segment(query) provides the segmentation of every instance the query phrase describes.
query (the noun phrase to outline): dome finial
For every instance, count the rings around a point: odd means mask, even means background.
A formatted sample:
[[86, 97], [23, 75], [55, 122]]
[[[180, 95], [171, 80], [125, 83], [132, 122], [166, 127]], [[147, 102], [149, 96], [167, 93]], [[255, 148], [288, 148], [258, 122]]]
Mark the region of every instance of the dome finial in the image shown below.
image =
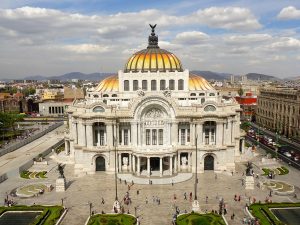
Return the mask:
[[149, 24], [151, 28], [152, 32], [151, 31], [151, 36], [149, 36], [148, 41], [148, 47], [146, 48], [159, 48], [158, 43], [158, 36], [155, 35], [155, 29], [157, 24], [153, 25]]

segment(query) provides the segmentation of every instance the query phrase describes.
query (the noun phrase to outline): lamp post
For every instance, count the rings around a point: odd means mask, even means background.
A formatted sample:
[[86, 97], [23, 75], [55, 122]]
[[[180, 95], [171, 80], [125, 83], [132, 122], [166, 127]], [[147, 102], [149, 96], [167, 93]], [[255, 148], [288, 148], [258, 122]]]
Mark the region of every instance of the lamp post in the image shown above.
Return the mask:
[[118, 201], [118, 196], [117, 181], [117, 154], [116, 143], [117, 141], [115, 135], [114, 138], [114, 143], [115, 159], [115, 201]]
[[195, 180], [194, 191], [195, 195], [194, 200], [197, 200], [197, 185], [198, 181], [197, 174], [197, 167], [198, 163], [197, 156], [197, 141], [198, 137], [197, 134], [195, 139], [196, 153], [196, 163], [195, 167], [196, 165], [195, 171], [196, 169], [195, 174]]

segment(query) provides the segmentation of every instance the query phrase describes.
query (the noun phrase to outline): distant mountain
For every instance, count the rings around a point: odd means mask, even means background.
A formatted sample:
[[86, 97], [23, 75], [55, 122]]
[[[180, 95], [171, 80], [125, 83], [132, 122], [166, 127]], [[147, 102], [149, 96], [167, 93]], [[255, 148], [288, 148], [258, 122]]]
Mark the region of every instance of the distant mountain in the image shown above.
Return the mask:
[[113, 73], [95, 73], [87, 74], [79, 72], [73, 72], [69, 73], [57, 76], [46, 77], [38, 75], [39, 76], [30, 76], [23, 78], [26, 80], [39, 80], [37, 81], [46, 80], [54, 80], [69, 81], [73, 79], [96, 81], [97, 81], [101, 80], [110, 75], [113, 75]]
[[246, 76], [248, 79], [253, 80], [280, 80], [280, 78], [270, 75], [261, 74], [257, 73], [247, 73]]
[[191, 73], [197, 75], [201, 76], [206, 79], [209, 80], [222, 80], [230, 78], [230, 76], [233, 74], [225, 73], [220, 73], [209, 71], [201, 71], [195, 70], [197, 71], [191, 71]]

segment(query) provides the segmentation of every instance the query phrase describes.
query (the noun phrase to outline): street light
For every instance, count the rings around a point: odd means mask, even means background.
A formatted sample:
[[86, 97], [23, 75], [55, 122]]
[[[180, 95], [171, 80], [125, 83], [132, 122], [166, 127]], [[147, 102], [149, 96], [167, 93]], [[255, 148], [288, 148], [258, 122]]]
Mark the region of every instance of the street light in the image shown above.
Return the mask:
[[197, 163], [198, 165], [197, 158], [197, 142], [198, 136], [197, 134], [195, 139], [196, 153], [196, 166], [195, 170], [196, 168], [195, 175], [195, 186], [194, 184], [195, 191], [194, 189], [195, 195], [194, 200], [197, 200], [197, 185], [198, 181], [197, 174]]

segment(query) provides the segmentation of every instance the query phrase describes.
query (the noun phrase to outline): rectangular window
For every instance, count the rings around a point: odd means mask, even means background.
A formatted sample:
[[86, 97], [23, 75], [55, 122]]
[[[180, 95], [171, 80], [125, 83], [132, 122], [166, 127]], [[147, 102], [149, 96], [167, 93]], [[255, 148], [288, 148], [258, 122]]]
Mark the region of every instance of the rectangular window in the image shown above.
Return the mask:
[[124, 132], [124, 145], [128, 145], [128, 129], [125, 129]]
[[158, 130], [154, 129], [152, 131], [152, 145], [157, 145], [157, 131]]
[[142, 90], [147, 91], [148, 87], [147, 89], [147, 80], [142, 80]]
[[133, 91], [139, 90], [138, 89], [138, 80], [133, 80]]
[[160, 80], [160, 90], [165, 90], [166, 88], [166, 81], [164, 80]]
[[211, 129], [211, 140], [212, 144], [215, 144], [215, 129]]
[[94, 144], [95, 146], [98, 142], [98, 131], [96, 130], [94, 130], [94, 138], [95, 142], [94, 140]]
[[150, 145], [150, 129], [147, 129], [146, 132], [146, 145]]
[[129, 91], [129, 80], [124, 80], [124, 91]]
[[185, 136], [186, 134], [185, 129], [181, 129], [181, 145], [185, 145], [186, 144], [185, 141]]
[[159, 129], [159, 145], [163, 145], [163, 129]]
[[104, 130], [100, 130], [100, 144], [102, 147], [105, 143], [104, 142]]
[[190, 129], [187, 129], [187, 142], [190, 142]]
[[156, 91], [157, 89], [156, 80], [151, 80], [151, 91]]
[[209, 145], [209, 129], [205, 129], [205, 145]]
[[175, 90], [175, 81], [173, 80], [169, 80], [169, 89], [171, 90]]

